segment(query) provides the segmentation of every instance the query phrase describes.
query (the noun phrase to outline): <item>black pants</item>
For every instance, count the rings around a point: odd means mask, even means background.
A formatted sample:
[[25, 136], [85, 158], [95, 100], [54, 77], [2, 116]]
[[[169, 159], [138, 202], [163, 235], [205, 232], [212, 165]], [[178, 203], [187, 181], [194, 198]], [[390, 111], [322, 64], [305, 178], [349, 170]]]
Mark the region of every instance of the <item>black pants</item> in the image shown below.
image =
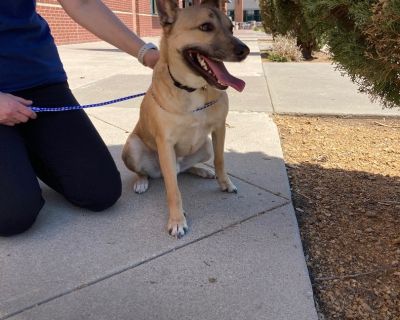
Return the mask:
[[[0, 125], [0, 236], [7, 236], [23, 232], [33, 224], [44, 203], [37, 177], [49, 186], [64, 196], [67, 200], [76, 205], [94, 211], [101, 211], [113, 205], [121, 195], [121, 182], [120, 175], [106, 146], [84, 111], [74, 111], [47, 113], [38, 113], [38, 118], [12, 127]], [[57, 106], [76, 105], [77, 101], [72, 94], [67, 83], [60, 83], [21, 91], [13, 94], [33, 101], [35, 106]]]

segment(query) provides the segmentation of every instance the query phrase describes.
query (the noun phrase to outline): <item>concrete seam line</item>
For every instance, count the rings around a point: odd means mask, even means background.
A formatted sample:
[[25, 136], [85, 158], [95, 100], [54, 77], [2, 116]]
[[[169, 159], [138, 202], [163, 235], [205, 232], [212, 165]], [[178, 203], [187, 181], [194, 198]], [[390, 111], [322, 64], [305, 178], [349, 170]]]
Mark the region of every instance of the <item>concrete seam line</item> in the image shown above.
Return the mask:
[[262, 66], [265, 82], [266, 80], [267, 89], [269, 96], [273, 112], [274, 115], [276, 113], [274, 103], [273, 101], [271, 92], [269, 82], [268, 83], [268, 78], [266, 74], [266, 71], [264, 67], [264, 63], [262, 61]]
[[111, 273], [92, 281], [85, 283], [61, 293], [30, 305], [17, 311], [11, 313], [0, 318], [0, 320], [5, 320], [29, 310], [70, 294], [85, 288], [96, 284], [113, 277], [121, 274], [127, 271], [135, 269], [135, 268], [167, 255], [167, 254], [172, 253], [196, 243], [220, 233], [235, 226], [236, 226], [263, 215], [267, 213], [291, 204], [291, 202], [289, 201], [271, 208], [260, 212], [255, 214], [236, 222], [234, 222], [227, 226], [217, 230], [184, 244], [168, 250], [145, 260]]
[[229, 175], [237, 179], [250, 185], [258, 188], [264, 191], [272, 194], [285, 200], [290, 201], [291, 201], [291, 199], [286, 197], [279, 193], [274, 192], [258, 185], [248, 181], [244, 180], [244, 179], [232, 174], [228, 172], [228, 176]]
[[87, 113], [89, 117], [92, 117], [99, 121], [109, 125], [113, 127], [121, 130], [125, 132], [123, 133], [129, 133], [132, 131], [129, 131], [123, 128], [106, 121], [100, 118], [99, 117], [89, 113], [89, 112]]
[[[291, 201], [291, 198], [288, 198], [279, 193], [274, 192], [258, 185], [254, 183], [248, 181], [235, 175], [231, 173], [227, 172], [228, 175], [237, 179], [243, 182], [259, 189], [276, 196], [281, 198], [287, 201]], [[215, 168], [211, 165], [206, 163], [202, 163], [205, 165], [209, 167], [214, 169]]]

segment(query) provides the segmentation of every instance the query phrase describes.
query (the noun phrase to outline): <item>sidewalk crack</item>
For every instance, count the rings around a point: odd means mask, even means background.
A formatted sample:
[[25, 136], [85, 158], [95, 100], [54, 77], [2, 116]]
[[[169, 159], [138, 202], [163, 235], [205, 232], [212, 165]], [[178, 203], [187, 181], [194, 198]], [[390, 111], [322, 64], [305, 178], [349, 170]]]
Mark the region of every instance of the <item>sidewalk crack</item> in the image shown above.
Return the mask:
[[[290, 202], [291, 202], [291, 197], [287, 197], [278, 192], [274, 192], [270, 190], [251, 182], [244, 179], [240, 177], [229, 172], [227, 172], [228, 175], [234, 178], [252, 186], [271, 194], [278, 197]], [[215, 169], [214, 166], [211, 165], [207, 163], [204, 163], [202, 164], [210, 168]]]
[[131, 132], [127, 130], [114, 124], [104, 120], [103, 119], [89, 113], [87, 113], [89, 117], [92, 117], [96, 119], [113, 127], [121, 130], [125, 132], [125, 133], [129, 133]]

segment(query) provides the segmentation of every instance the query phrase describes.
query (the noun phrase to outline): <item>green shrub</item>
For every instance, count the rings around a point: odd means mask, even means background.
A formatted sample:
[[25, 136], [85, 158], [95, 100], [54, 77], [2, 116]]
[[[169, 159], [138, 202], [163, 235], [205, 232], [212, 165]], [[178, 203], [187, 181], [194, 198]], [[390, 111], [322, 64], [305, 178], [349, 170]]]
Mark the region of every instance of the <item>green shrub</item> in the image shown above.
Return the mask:
[[265, 32], [265, 29], [262, 27], [257, 27], [257, 26], [253, 28], [253, 31], [258, 31]]
[[388, 107], [400, 106], [400, 0], [370, 0], [366, 1], [334, 0], [301, 0], [305, 17], [309, 25], [313, 25], [313, 34], [324, 36], [326, 40], [338, 69], [349, 74], [352, 80], [359, 85], [360, 91], [370, 94], [372, 100], [378, 100]]
[[[302, 54], [296, 42], [296, 38], [290, 35], [286, 36], [283, 36], [279, 35], [275, 37], [274, 42], [272, 46], [272, 54], [279, 57], [283, 57], [286, 61], [279, 61], [281, 62], [292, 61], [297, 62], [302, 60]], [[276, 61], [278, 60], [273, 60]]]
[[268, 55], [268, 59], [273, 62], [288, 62], [288, 59], [286, 57], [279, 54], [275, 52], [270, 52]]
[[259, 0], [264, 27], [270, 29], [273, 35], [293, 32], [296, 36], [305, 58], [309, 55], [321, 40], [329, 46], [333, 59], [339, 70], [350, 75], [352, 81], [358, 84], [360, 91], [368, 93], [372, 100], [378, 100], [387, 107], [400, 107], [400, 0]]
[[283, 35], [294, 34], [297, 39], [297, 43], [303, 55], [304, 59], [312, 59], [312, 52], [317, 46], [317, 40], [315, 36], [311, 31], [309, 26], [302, 12], [302, 7], [299, 0], [260, 0], [260, 6], [263, 26], [265, 30], [270, 30], [274, 37], [279, 34]]
[[274, 37], [278, 32], [278, 24], [277, 17], [275, 11], [276, 7], [272, 5], [272, 1], [270, 0], [260, 0], [259, 3], [261, 13], [262, 21], [263, 26], [266, 31], [266, 32], [271, 33]]

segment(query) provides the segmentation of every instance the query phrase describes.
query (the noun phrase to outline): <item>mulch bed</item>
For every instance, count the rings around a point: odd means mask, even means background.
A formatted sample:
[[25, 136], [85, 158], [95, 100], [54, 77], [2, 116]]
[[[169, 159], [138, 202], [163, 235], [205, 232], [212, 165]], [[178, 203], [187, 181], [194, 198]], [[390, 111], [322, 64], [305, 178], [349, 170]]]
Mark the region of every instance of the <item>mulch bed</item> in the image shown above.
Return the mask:
[[279, 129], [292, 190], [292, 194], [318, 309], [322, 319], [400, 319], [400, 119], [356, 119], [325, 117], [274, 116], [275, 121]]

